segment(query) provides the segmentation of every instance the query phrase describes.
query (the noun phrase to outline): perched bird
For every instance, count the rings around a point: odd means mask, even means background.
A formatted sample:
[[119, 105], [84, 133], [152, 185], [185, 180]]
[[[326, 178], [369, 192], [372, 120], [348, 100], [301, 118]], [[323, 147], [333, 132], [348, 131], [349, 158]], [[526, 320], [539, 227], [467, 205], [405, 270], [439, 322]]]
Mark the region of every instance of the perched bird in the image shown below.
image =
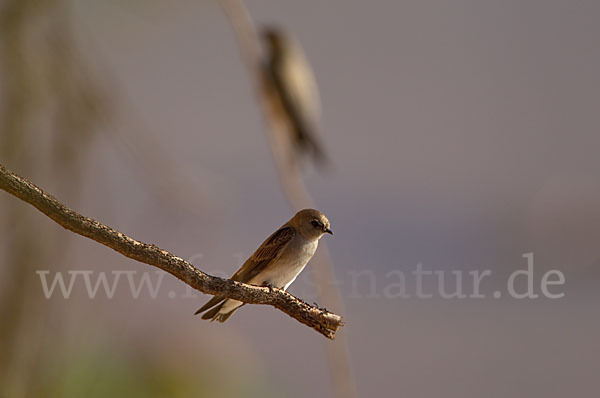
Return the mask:
[[317, 86], [313, 72], [303, 53], [299, 43], [280, 29], [273, 27], [267, 27], [263, 29], [262, 36], [266, 49], [266, 54], [264, 64], [265, 72], [268, 79], [272, 82], [272, 86], [281, 103], [281, 110], [293, 136], [293, 141], [297, 151], [301, 154], [309, 153], [317, 162], [322, 164], [328, 160], [315, 132], [317, 122], [320, 117], [320, 100]]
[[[264, 241], [254, 253], [231, 278], [233, 280], [259, 286], [267, 286], [286, 290], [313, 256], [317, 248], [319, 239], [326, 233], [333, 234], [330, 228], [330, 223], [324, 214], [317, 210], [311, 209], [304, 209], [299, 212]], [[221, 296], [215, 296], [194, 314], [206, 312], [202, 315], [202, 319], [216, 320], [224, 323], [235, 311], [245, 303]]]

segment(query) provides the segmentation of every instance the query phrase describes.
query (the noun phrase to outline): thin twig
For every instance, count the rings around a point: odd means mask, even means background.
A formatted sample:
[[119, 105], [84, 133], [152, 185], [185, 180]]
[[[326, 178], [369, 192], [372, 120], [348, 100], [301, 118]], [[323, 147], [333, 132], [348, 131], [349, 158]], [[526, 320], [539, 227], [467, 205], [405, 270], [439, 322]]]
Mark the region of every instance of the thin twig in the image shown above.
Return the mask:
[[105, 245], [127, 257], [159, 268], [173, 275], [195, 289], [207, 294], [223, 296], [250, 304], [266, 304], [271, 305], [332, 340], [337, 330], [342, 324], [342, 316], [311, 306], [283, 290], [275, 289], [271, 292], [267, 287], [258, 287], [209, 275], [197, 269], [190, 263], [152, 244], [143, 243], [129, 237], [116, 230], [90, 218], [84, 216], [69, 208], [31, 182], [13, 173], [0, 164], [0, 188], [35, 207], [64, 228]]

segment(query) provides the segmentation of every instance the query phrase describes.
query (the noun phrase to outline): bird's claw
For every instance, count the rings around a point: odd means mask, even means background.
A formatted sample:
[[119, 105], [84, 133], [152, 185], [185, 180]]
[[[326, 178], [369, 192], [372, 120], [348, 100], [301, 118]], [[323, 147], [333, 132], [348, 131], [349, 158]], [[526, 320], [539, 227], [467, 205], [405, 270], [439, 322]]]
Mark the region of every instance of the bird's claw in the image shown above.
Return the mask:
[[268, 288], [270, 293], [273, 293], [275, 288], [275, 286], [273, 284], [269, 283], [265, 283], [264, 286]]

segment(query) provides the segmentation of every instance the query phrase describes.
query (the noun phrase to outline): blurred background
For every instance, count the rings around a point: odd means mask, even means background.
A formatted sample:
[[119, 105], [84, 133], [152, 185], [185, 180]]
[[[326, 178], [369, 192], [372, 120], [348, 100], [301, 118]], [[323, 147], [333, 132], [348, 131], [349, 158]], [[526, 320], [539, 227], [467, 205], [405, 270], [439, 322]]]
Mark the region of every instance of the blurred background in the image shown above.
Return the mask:
[[[343, 316], [356, 385], [360, 396], [461, 397], [591, 396], [597, 389], [600, 322], [598, 283], [600, 276], [600, 156], [599, 1], [518, 0], [492, 1], [303, 2], [251, 0], [246, 3], [256, 23], [277, 23], [297, 36], [314, 68], [324, 106], [320, 134], [334, 166], [322, 173], [307, 166], [305, 180], [318, 208], [328, 215], [336, 236], [325, 238], [335, 265], [335, 281], [344, 301]], [[229, 24], [216, 1], [131, 1], [3, 0], [0, 9], [0, 163], [42, 187], [73, 208], [139, 240], [153, 243], [190, 261], [202, 270], [220, 276], [231, 275], [264, 238], [292, 215], [280, 187], [264, 132], [266, 128]], [[192, 315], [209, 297], [188, 290], [172, 276], [164, 275], [156, 298], [144, 290], [134, 299], [124, 276], [111, 299], [101, 290], [92, 300], [80, 279], [67, 300], [57, 293], [46, 300], [38, 271], [47, 270], [50, 283], [56, 272], [83, 271], [137, 271], [137, 284], [146, 271], [154, 282], [160, 277], [149, 266], [126, 259], [112, 250], [62, 229], [29, 205], [0, 192], [0, 397], [208, 396], [330, 396], [332, 391], [324, 349], [331, 342], [271, 307], [246, 306], [225, 324], [209, 324]], [[483, 299], [391, 298], [384, 288], [397, 281], [389, 272], [400, 271], [407, 275], [406, 291], [414, 297], [415, 280], [409, 276], [420, 262], [425, 270], [455, 271], [492, 270], [482, 287]], [[522, 254], [534, 252], [536, 299], [492, 298], [491, 291], [505, 291], [508, 275], [527, 266]], [[539, 285], [544, 271], [561, 270], [567, 283], [550, 289], [566, 295], [556, 300], [541, 297]], [[289, 290], [310, 303], [319, 297], [310, 265]]]

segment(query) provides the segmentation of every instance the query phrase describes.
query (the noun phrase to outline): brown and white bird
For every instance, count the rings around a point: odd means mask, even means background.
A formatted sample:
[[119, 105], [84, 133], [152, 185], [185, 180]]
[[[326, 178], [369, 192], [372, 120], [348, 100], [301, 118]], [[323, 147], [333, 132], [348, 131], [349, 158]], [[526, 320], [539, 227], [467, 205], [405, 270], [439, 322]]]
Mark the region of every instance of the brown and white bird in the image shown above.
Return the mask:
[[266, 47], [266, 53], [264, 65], [265, 71], [281, 104], [281, 112], [291, 130], [294, 146], [299, 154], [310, 154], [318, 163], [323, 164], [327, 162], [326, 155], [315, 131], [320, 115], [321, 110], [319, 92], [313, 72], [298, 42], [292, 37], [281, 29], [269, 25], [262, 30], [262, 37]]
[[[259, 286], [268, 286], [286, 290], [304, 268], [316, 251], [319, 239], [326, 233], [333, 234], [329, 221], [324, 214], [317, 210], [311, 209], [304, 209], [299, 212], [264, 241], [254, 253], [231, 278], [233, 280]], [[224, 323], [235, 311], [245, 303], [221, 296], [215, 296], [194, 314], [206, 312], [202, 315], [202, 319], [216, 320]]]

